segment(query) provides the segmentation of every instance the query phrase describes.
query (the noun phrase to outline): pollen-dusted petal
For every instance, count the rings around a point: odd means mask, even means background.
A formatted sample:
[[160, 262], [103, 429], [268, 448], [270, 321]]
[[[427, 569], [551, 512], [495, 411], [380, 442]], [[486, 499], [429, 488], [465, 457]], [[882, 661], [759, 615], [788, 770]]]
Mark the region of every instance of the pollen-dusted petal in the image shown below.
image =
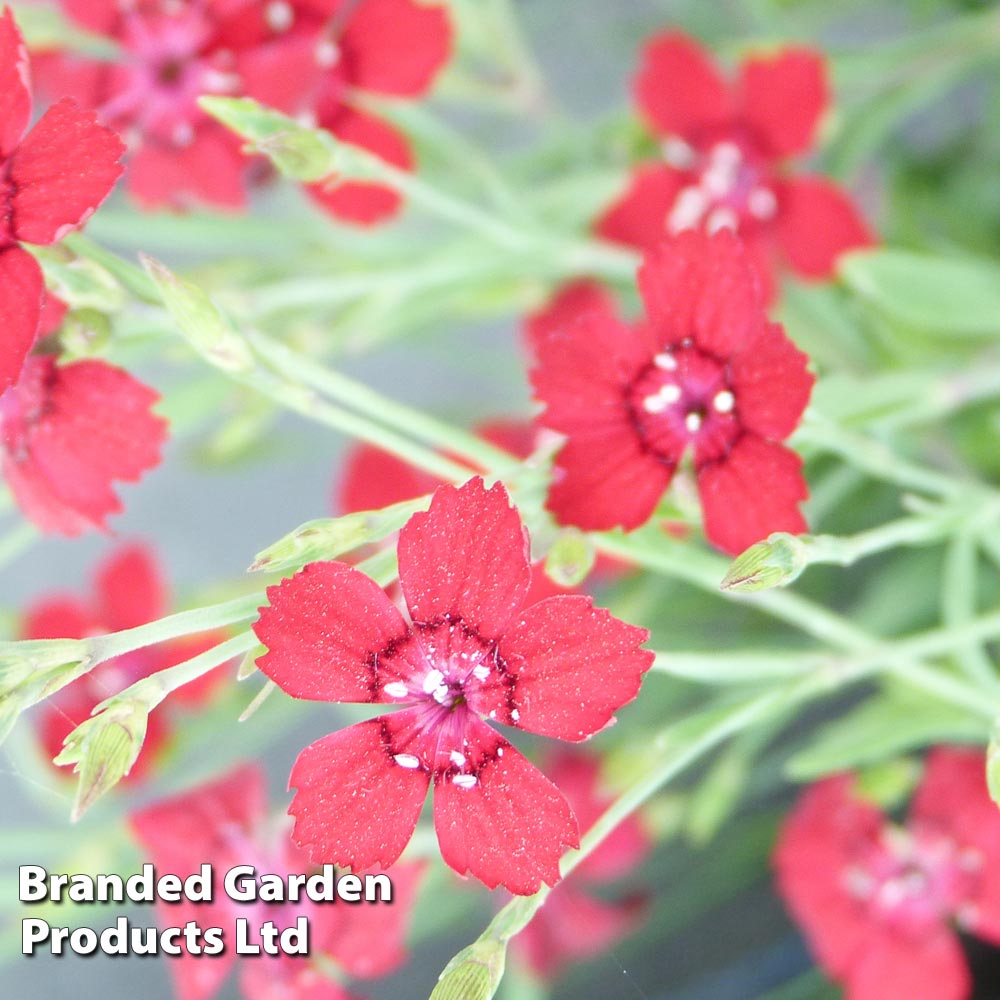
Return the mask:
[[815, 378], [807, 369], [809, 357], [797, 349], [779, 324], [765, 324], [743, 349], [736, 354], [730, 365], [730, 382], [739, 406], [738, 418], [742, 427], [763, 437], [783, 440], [795, 429], [809, 400]]
[[452, 28], [445, 4], [421, 2], [413, 0], [366, 0], [353, 10], [346, 24], [341, 40], [351, 71], [351, 84], [361, 89], [396, 97], [418, 97], [426, 91], [448, 59], [452, 48]]
[[767, 154], [776, 159], [802, 154], [811, 149], [819, 123], [829, 99], [824, 58], [818, 51], [801, 48], [786, 48], [769, 57], [752, 57], [742, 64], [738, 90], [741, 120], [750, 127], [755, 140]]
[[296, 698], [340, 702], [370, 702], [378, 700], [375, 655], [407, 636], [408, 626], [385, 592], [373, 580], [347, 564], [332, 561], [313, 563], [267, 590], [269, 605], [262, 608], [253, 630], [269, 651], [256, 662], [260, 670], [288, 694]]
[[623, 418], [618, 424], [572, 436], [558, 453], [546, 505], [560, 523], [588, 530], [608, 530], [616, 526], [632, 531], [650, 518], [672, 478], [675, 468], [644, 448], [635, 430]]
[[394, 455], [372, 445], [360, 444], [352, 449], [343, 463], [339, 486], [336, 492], [334, 507], [340, 514], [379, 509], [400, 502], [417, 498], [434, 490], [443, 481], [410, 465]]
[[719, 125], [731, 117], [732, 108], [728, 84], [720, 75], [707, 52], [694, 40], [679, 32], [668, 32], [653, 37], [646, 45], [641, 55], [641, 64], [633, 85], [636, 103], [651, 129], [658, 134], [688, 137], [704, 128]]
[[560, 878], [559, 860], [566, 849], [580, 846], [576, 819], [561, 792], [508, 742], [478, 718], [470, 717], [466, 733], [468, 741], [466, 776], [476, 779], [459, 783], [446, 773], [436, 776], [434, 795], [434, 823], [444, 861], [461, 875], [470, 874], [492, 889], [500, 884], [514, 894], [527, 895], [537, 892], [543, 882], [553, 886]]
[[847, 995], [851, 1000], [884, 1000], [888, 997], [904, 997], [908, 1000], [965, 1000], [971, 995], [972, 983], [966, 958], [957, 935], [942, 922], [915, 942], [890, 928], [880, 928], [859, 951], [856, 961], [846, 975]]
[[17, 245], [0, 248], [0, 395], [18, 380], [27, 357], [38, 336], [44, 291], [44, 281], [41, 269], [34, 257]]
[[638, 284], [653, 331], [663, 345], [674, 345], [690, 339], [701, 351], [723, 360], [745, 344], [758, 328], [763, 316], [762, 300], [755, 272], [739, 239], [730, 230], [724, 229], [712, 235], [687, 230], [646, 257], [638, 272]]
[[572, 595], [550, 597], [523, 611], [501, 640], [498, 651], [514, 681], [509, 701], [513, 708], [508, 714], [501, 705], [496, 717], [501, 721], [510, 721], [530, 732], [576, 742], [585, 739], [611, 722], [614, 712], [636, 697], [643, 674], [652, 664], [654, 654], [639, 647], [650, 637], [647, 630], [622, 622], [603, 609], [593, 607], [591, 597]]
[[429, 623], [446, 615], [458, 618], [486, 639], [498, 637], [523, 604], [531, 579], [528, 538], [517, 510], [511, 506], [506, 488], [499, 482], [487, 490], [481, 478], [475, 477], [459, 488], [444, 485], [436, 490], [428, 511], [415, 513], [400, 532], [398, 554], [400, 583], [413, 621]]
[[160, 461], [160, 449], [166, 437], [166, 423], [150, 411], [159, 395], [123, 371], [98, 360], [85, 360], [58, 367], [51, 356], [30, 357], [18, 385], [8, 391], [0, 421], [3, 472], [20, 507], [44, 530], [74, 535], [88, 527], [103, 527], [106, 516], [122, 509], [112, 485], [117, 480], [134, 482]]
[[299, 753], [288, 783], [297, 792], [288, 811], [295, 819], [293, 839], [316, 864], [333, 863], [357, 871], [378, 865], [386, 867], [396, 862], [413, 833], [431, 779], [427, 769], [402, 766], [393, 759], [401, 750], [392, 743], [403, 727], [414, 724], [414, 710], [405, 710], [364, 722], [319, 739]]
[[[385, 220], [398, 212], [402, 204], [401, 196], [392, 188], [377, 183], [341, 181], [334, 175], [322, 182], [308, 185], [306, 189], [310, 196], [329, 213], [342, 220], [361, 225], [369, 225]], [[405, 136], [391, 125], [377, 117], [342, 108], [332, 121], [321, 120], [320, 124], [342, 141], [361, 147], [400, 169], [412, 170], [415, 164], [409, 143]]]
[[802, 461], [796, 452], [747, 432], [740, 438], [726, 457], [702, 467], [697, 474], [706, 538], [725, 552], [735, 555], [774, 532], [781, 531], [797, 534], [808, 530], [798, 505], [808, 497], [808, 490], [802, 474]]
[[527, 317], [524, 324], [525, 339], [530, 349], [535, 350], [540, 342], [551, 335], [565, 330], [577, 322], [581, 316], [595, 313], [613, 324], [617, 322], [617, 309], [613, 295], [604, 286], [593, 280], [581, 279], [563, 286], [544, 307]]
[[773, 860], [780, 895], [805, 934], [817, 961], [833, 976], [844, 977], [867, 940], [874, 924], [849, 891], [849, 872], [870, 852], [877, 851], [884, 820], [878, 809], [854, 794], [850, 775], [839, 775], [814, 784], [801, 797], [785, 821], [779, 835]]
[[117, 134], [99, 124], [92, 113], [81, 110], [72, 100], [63, 99], [48, 109], [10, 158], [8, 168], [12, 191], [13, 229], [18, 239], [35, 244], [48, 244], [56, 241], [84, 222], [110, 193], [123, 170], [120, 159], [126, 149]]
[[31, 115], [31, 97], [28, 53], [20, 31], [9, 8], [5, 8], [0, 15], [0, 158], [6, 157], [17, 145], [29, 123]]
[[117, 631], [145, 624], [163, 616], [167, 610], [167, 588], [161, 569], [151, 550], [147, 546], [137, 543], [119, 549], [98, 568], [96, 581], [98, 603], [98, 616], [107, 631]]
[[873, 245], [877, 240], [849, 195], [827, 179], [817, 176], [801, 176], [784, 180], [778, 189], [777, 239], [781, 249], [795, 272], [803, 278], [822, 280], [831, 277], [840, 253]]
[[638, 166], [634, 171], [624, 192], [604, 213], [595, 224], [595, 232], [602, 238], [646, 251], [653, 251], [669, 236], [667, 222], [681, 189], [689, 182], [683, 173], [668, 165], [657, 162]]

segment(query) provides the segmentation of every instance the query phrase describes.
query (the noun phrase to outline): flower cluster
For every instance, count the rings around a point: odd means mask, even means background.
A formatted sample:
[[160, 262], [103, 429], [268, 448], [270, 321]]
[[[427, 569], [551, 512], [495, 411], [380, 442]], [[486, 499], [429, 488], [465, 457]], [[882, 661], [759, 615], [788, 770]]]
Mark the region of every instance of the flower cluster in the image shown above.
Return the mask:
[[[386, 121], [358, 107], [355, 92], [410, 98], [424, 94], [449, 56], [450, 24], [443, 6], [408, 0], [243, 0], [222, 3], [193, 0], [143, 0], [125, 5], [112, 0], [62, 0], [62, 8], [77, 24], [114, 42], [119, 56], [112, 63], [62, 51], [47, 51], [38, 57], [39, 74], [48, 91], [73, 95], [127, 137], [131, 151], [127, 180], [129, 191], [143, 207], [187, 208], [200, 204], [235, 210], [245, 206], [248, 183], [262, 176], [263, 166], [242, 156], [239, 139], [200, 109], [196, 100], [203, 95], [248, 96], [315, 124], [403, 169], [412, 169], [414, 159], [407, 139]], [[400, 206], [397, 194], [382, 185], [339, 181], [334, 176], [307, 188], [317, 203], [339, 219], [370, 224], [391, 215]]]

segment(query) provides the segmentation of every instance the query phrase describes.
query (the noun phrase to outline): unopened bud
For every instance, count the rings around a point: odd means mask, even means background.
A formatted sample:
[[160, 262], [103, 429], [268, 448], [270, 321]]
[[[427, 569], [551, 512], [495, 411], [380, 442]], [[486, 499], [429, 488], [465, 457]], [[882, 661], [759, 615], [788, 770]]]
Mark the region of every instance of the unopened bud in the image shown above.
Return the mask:
[[572, 588], [582, 583], [592, 569], [595, 558], [595, 551], [587, 535], [575, 529], [568, 529], [561, 532], [551, 547], [545, 562], [545, 572], [553, 582], [564, 588]]
[[498, 988], [505, 968], [506, 946], [495, 938], [476, 942], [456, 955], [442, 973], [431, 995], [429, 1000], [491, 1000]]
[[800, 575], [808, 563], [806, 542], [800, 537], [779, 531], [770, 535], [766, 540], [753, 545], [745, 551], [733, 562], [720, 585], [721, 589], [744, 593], [749, 593], [788, 585]]

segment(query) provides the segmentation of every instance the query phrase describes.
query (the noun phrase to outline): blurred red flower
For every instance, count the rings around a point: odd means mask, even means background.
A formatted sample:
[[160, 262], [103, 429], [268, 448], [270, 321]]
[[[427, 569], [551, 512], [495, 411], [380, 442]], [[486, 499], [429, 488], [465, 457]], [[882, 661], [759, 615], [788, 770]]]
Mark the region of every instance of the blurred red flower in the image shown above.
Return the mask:
[[609, 299], [590, 294], [590, 309], [581, 311], [572, 302], [563, 321], [553, 314], [529, 331], [538, 359], [531, 377], [537, 397], [547, 406], [540, 422], [569, 438], [558, 454], [547, 505], [560, 521], [589, 530], [638, 527], [650, 518], [688, 448], [693, 455], [707, 539], [733, 555], [775, 531], [803, 532], [807, 527], [797, 505], [808, 495], [799, 457], [780, 443], [794, 430], [807, 403], [814, 379], [806, 369], [807, 359], [766, 315], [755, 278], [742, 244], [731, 232], [706, 235], [691, 231], [681, 235], [646, 257], [638, 278], [647, 318], [631, 328], [618, 318]]
[[808, 153], [814, 146], [817, 127], [829, 101], [824, 61], [820, 53], [806, 48], [785, 48], [771, 55], [747, 58], [734, 84], [723, 78], [707, 54], [696, 42], [676, 31], [654, 36], [645, 46], [633, 89], [638, 110], [652, 133], [663, 140], [663, 161], [639, 165], [624, 195], [600, 218], [596, 229], [604, 238], [653, 251], [665, 237], [693, 227], [710, 233], [726, 227], [741, 235], [770, 298], [773, 294], [773, 273], [777, 264], [787, 264], [800, 277], [816, 279], [829, 277], [839, 253], [871, 244], [874, 238], [848, 196], [835, 185], [819, 175], [790, 175], [784, 170], [786, 160]]
[[931, 1000], [965, 1000], [971, 994], [971, 979], [955, 928], [1000, 945], [1000, 815], [986, 788], [984, 755], [980, 750], [939, 748], [931, 752], [905, 826], [897, 826], [856, 792], [851, 774], [837, 775], [813, 785], [802, 797], [781, 830], [774, 859], [779, 890], [807, 938], [819, 964], [835, 980], [844, 984], [848, 1000], [884, 1000], [887, 996]]
[[583, 596], [556, 596], [524, 608], [531, 577], [527, 534], [501, 483], [488, 490], [477, 477], [460, 488], [439, 486], [428, 511], [414, 514], [400, 533], [398, 552], [401, 585], [410, 616], [409, 623], [376, 583], [342, 562], [315, 563], [271, 589], [254, 631], [269, 651], [257, 662], [261, 670], [294, 698], [398, 705], [400, 710], [323, 737], [300, 753], [289, 782], [298, 791], [289, 810], [296, 819], [294, 838], [313, 858], [357, 868], [393, 864], [409, 840], [433, 780], [435, 826], [444, 861], [461, 874], [470, 873], [492, 888], [500, 884], [519, 895], [559, 881], [559, 859], [565, 848], [578, 845], [577, 821], [561, 792], [484, 719], [507, 724], [538, 734], [577, 742], [607, 726], [616, 710], [635, 697], [653, 654], [638, 648], [649, 633], [618, 620]]

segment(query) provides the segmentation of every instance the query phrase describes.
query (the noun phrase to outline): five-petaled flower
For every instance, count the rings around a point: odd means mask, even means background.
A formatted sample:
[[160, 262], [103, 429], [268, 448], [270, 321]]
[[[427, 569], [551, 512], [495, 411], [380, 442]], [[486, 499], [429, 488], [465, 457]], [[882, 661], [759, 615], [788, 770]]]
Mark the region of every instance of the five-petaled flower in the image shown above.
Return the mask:
[[[404, 939], [423, 869], [421, 864], [400, 864], [389, 873], [393, 890], [392, 904], [349, 906], [339, 902], [296, 901], [260, 902], [253, 906], [233, 901], [215, 885], [212, 902], [169, 904], [161, 912], [164, 925], [183, 926], [189, 918], [202, 927], [222, 927], [226, 942], [234, 941], [236, 919], [248, 919], [248, 941], [259, 944], [260, 926], [271, 920], [279, 930], [295, 925], [297, 919], [305, 916], [310, 928], [310, 956], [242, 956], [240, 981], [243, 995], [250, 1000], [354, 1000], [354, 995], [323, 973], [315, 959], [321, 955], [334, 961], [339, 969], [355, 978], [370, 978], [388, 974], [405, 961]], [[284, 827], [272, 823], [266, 808], [266, 790], [262, 771], [254, 765], [243, 765], [213, 781], [140, 810], [131, 816], [131, 827], [141, 845], [148, 851], [158, 875], [173, 874], [183, 878], [198, 871], [203, 863], [212, 865], [213, 879], [237, 865], [253, 865], [258, 875], [309, 874], [315, 869], [290, 840]], [[169, 962], [178, 1000], [208, 1000], [220, 990], [237, 957], [231, 945], [220, 955], [207, 957], [186, 952]]]
[[737, 231], [744, 240], [770, 298], [775, 264], [787, 263], [798, 276], [819, 279], [829, 277], [839, 253], [871, 244], [872, 234], [846, 194], [831, 182], [817, 175], [788, 175], [783, 168], [786, 160], [810, 152], [828, 97], [823, 57], [811, 49], [787, 48], [768, 56], [748, 57], [734, 86], [722, 78], [705, 51], [681, 33], [669, 32], [653, 37], [646, 45], [634, 86], [636, 104], [649, 129], [662, 140], [663, 160], [638, 166], [624, 195], [596, 223], [600, 236], [646, 250], [654, 250], [665, 237], [694, 227], [710, 233], [725, 227]]
[[[46, 52], [38, 59], [39, 71], [50, 90], [73, 93], [129, 136], [132, 153], [127, 181], [130, 191], [143, 206], [185, 208], [199, 202], [234, 210], [244, 206], [248, 182], [263, 169], [242, 156], [239, 139], [198, 108], [198, 95], [248, 96], [317, 125], [405, 170], [413, 167], [413, 155], [405, 137], [382, 119], [354, 106], [352, 90], [394, 97], [417, 97], [427, 91], [452, 48], [450, 24], [444, 7], [407, 0], [236, 0], [226, 3], [202, 3], [195, 0], [144, 0], [124, 6], [112, 0], [60, 0], [67, 13], [88, 30], [110, 37], [118, 44], [120, 56], [114, 64], [64, 52]], [[400, 204], [397, 194], [381, 185], [329, 179], [307, 188], [316, 201], [337, 218], [369, 224], [391, 215]]]
[[547, 407], [541, 422], [569, 438], [558, 453], [547, 505], [560, 521], [586, 529], [637, 528], [650, 517], [688, 448], [692, 451], [707, 538], [733, 555], [775, 531], [803, 532], [807, 526], [797, 506], [807, 495], [799, 457], [781, 443], [795, 428], [808, 401], [813, 383], [805, 355], [796, 349], [778, 325], [768, 322], [755, 276], [739, 239], [727, 230], [710, 236], [691, 230], [646, 257], [638, 278], [647, 318], [633, 328], [622, 322], [604, 299], [594, 298], [590, 310], [572, 310], [566, 324], [549, 321], [532, 335], [538, 362], [531, 375], [536, 395]]
[[99, 360], [91, 359], [60, 365], [52, 355], [34, 355], [27, 360], [18, 383], [0, 398], [0, 467], [14, 496], [24, 513], [44, 531], [74, 536], [89, 528], [104, 528], [106, 517], [123, 509], [113, 489], [114, 480], [135, 481], [160, 462], [160, 450], [168, 432], [166, 422], [150, 410], [159, 396], [126, 372]]
[[409, 622], [374, 581], [342, 562], [317, 562], [267, 591], [270, 605], [263, 608], [254, 630], [269, 651], [257, 662], [261, 670], [291, 696], [318, 700], [390, 704], [400, 709], [329, 735], [308, 746], [295, 762], [289, 782], [298, 790], [291, 806], [295, 840], [316, 862], [334, 862], [357, 869], [394, 863], [408, 843], [430, 786], [434, 787], [434, 822], [444, 861], [461, 874], [470, 873], [491, 888], [501, 885], [520, 895], [559, 880], [559, 859], [565, 848], [578, 846], [578, 822], [561, 792], [485, 720], [569, 741], [583, 741], [612, 721], [614, 711], [635, 697], [653, 654], [638, 648], [648, 637], [646, 630], [621, 622], [583, 596], [555, 596], [524, 607], [532, 576], [527, 534], [501, 483], [488, 490], [476, 477], [460, 488], [439, 486], [427, 512], [416, 513], [401, 531], [398, 546], [399, 574]]
[[[618, 900], [604, 900], [588, 890], [622, 878], [637, 868], [652, 846], [652, 839], [634, 812], [624, 820], [576, 867], [571, 875], [552, 892], [526, 928], [511, 941], [511, 948], [540, 978], [552, 979], [571, 963], [587, 960], [611, 948], [638, 928], [646, 913], [646, 898], [635, 893]], [[547, 769], [574, 809], [582, 833], [587, 831], [613, 802], [613, 797], [603, 785], [599, 759], [591, 755], [565, 750], [551, 756]]]
[[967, 1000], [971, 992], [970, 974], [955, 928], [1000, 945], [1000, 814], [987, 793], [982, 750], [939, 748], [931, 753], [905, 827], [889, 822], [876, 806], [859, 796], [852, 775], [842, 774], [821, 781], [807, 791], [784, 824], [776, 851], [775, 862], [780, 892], [802, 928], [820, 965], [836, 980], [845, 984], [847, 1000], [884, 1000], [887, 996], [940, 1000]]
[[32, 108], [27, 51], [9, 8], [0, 13], [0, 394], [16, 381], [39, 332], [45, 294], [42, 269], [20, 243], [50, 245], [84, 223], [111, 191], [122, 170], [119, 159], [125, 149], [118, 137], [70, 100], [61, 100], [50, 108], [26, 135]]
[[[21, 627], [22, 639], [80, 638], [137, 627], [162, 617], [169, 611], [167, 587], [153, 553], [141, 544], [130, 544], [119, 548], [98, 567], [93, 578], [93, 596], [88, 602], [71, 593], [55, 593], [39, 599], [26, 610]], [[48, 758], [58, 756], [69, 733], [89, 717], [95, 706], [140, 679], [184, 661], [212, 647], [223, 638], [217, 633], [207, 633], [140, 649], [101, 664], [47, 699], [39, 710], [37, 721], [41, 742]], [[206, 701], [225, 677], [221, 667], [175, 691], [169, 704], [150, 715], [143, 750], [130, 774], [132, 778], [145, 774], [164, 748], [172, 729], [168, 708], [172, 705], [196, 706]]]

